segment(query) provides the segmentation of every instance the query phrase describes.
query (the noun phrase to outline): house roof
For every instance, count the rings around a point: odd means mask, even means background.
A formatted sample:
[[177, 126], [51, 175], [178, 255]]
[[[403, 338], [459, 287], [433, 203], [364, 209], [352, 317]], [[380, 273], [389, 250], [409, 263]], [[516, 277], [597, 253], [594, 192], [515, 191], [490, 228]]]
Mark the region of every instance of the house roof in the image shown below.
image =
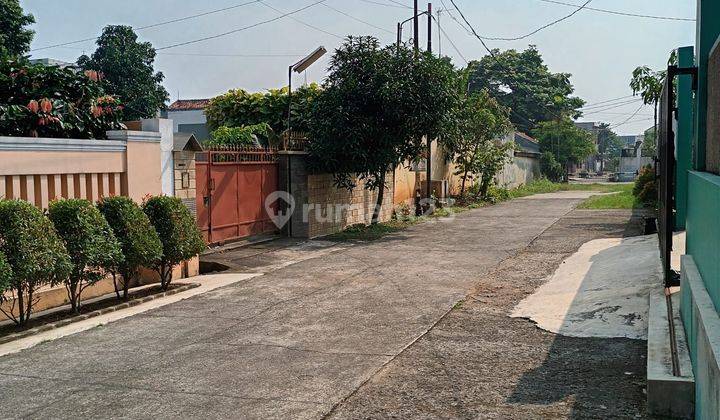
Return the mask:
[[192, 133], [174, 133], [173, 151], [202, 151], [203, 149], [201, 145]]
[[183, 100], [178, 100], [174, 102], [167, 108], [171, 111], [190, 110], [202, 110], [206, 108], [210, 101], [210, 99], [187, 99]]
[[540, 153], [540, 148], [539, 143], [535, 139], [524, 133], [518, 132], [514, 132], [514, 141], [523, 151], [531, 153]]

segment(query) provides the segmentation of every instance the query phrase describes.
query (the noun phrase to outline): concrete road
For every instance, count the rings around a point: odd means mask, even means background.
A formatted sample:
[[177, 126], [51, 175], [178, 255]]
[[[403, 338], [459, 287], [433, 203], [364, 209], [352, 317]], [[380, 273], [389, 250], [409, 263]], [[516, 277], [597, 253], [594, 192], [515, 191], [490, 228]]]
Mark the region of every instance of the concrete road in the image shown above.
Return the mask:
[[423, 336], [488, 273], [523, 250], [544, 244], [534, 240], [573, 209], [586, 194], [571, 192], [517, 200], [460, 214], [453, 221], [422, 224], [370, 244], [343, 248], [270, 271], [264, 275], [97, 328], [49, 342], [0, 359], [0, 417], [67, 418], [114, 417], [143, 418], [211, 417], [216, 418], [316, 418], [342, 411], [342, 403], [370, 379]]

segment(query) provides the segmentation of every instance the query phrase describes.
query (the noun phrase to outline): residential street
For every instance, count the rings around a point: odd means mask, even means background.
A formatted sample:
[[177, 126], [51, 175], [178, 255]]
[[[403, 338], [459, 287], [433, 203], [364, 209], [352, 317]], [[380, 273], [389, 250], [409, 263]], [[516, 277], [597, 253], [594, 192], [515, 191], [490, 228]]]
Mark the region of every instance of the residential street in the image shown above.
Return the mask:
[[286, 266], [277, 265], [266, 274], [183, 301], [0, 358], [0, 397], [3, 418], [160, 418], [195, 417], [240, 418], [460, 418], [579, 418], [644, 417], [645, 341], [624, 339], [565, 338], [540, 330], [527, 320], [507, 317], [515, 305], [537, 287], [567, 257], [590, 239], [639, 234], [640, 221], [630, 219], [630, 211], [582, 211], [573, 209], [588, 192], [564, 192], [519, 199], [459, 214], [453, 221], [425, 223], [371, 243], [348, 247], [326, 248], [319, 256]]

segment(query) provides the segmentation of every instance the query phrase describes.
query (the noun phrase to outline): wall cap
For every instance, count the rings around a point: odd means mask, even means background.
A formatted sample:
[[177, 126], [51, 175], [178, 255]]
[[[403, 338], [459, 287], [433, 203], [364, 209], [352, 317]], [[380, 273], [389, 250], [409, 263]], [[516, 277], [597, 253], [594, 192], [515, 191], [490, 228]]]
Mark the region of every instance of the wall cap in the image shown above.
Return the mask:
[[0, 136], [0, 151], [87, 151], [110, 152], [126, 151], [126, 142], [114, 140], [82, 139], [48, 138], [22, 137], [10, 137]]
[[161, 139], [161, 134], [158, 132], [143, 131], [121, 130], [114, 130], [105, 132], [110, 140], [117, 140], [129, 142], [141, 142], [160, 143]]

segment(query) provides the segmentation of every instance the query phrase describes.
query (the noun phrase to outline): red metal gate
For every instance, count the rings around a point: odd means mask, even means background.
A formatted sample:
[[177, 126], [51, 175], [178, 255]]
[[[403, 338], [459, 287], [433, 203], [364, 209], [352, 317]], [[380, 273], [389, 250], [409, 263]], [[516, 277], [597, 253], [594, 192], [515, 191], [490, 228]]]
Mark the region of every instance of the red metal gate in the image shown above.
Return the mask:
[[196, 162], [197, 198], [197, 222], [207, 243], [218, 243], [263, 233], [272, 232], [276, 230], [265, 208], [265, 198], [278, 189], [278, 166], [276, 150], [270, 149], [224, 146], [215, 147], [205, 152], [197, 154]]

